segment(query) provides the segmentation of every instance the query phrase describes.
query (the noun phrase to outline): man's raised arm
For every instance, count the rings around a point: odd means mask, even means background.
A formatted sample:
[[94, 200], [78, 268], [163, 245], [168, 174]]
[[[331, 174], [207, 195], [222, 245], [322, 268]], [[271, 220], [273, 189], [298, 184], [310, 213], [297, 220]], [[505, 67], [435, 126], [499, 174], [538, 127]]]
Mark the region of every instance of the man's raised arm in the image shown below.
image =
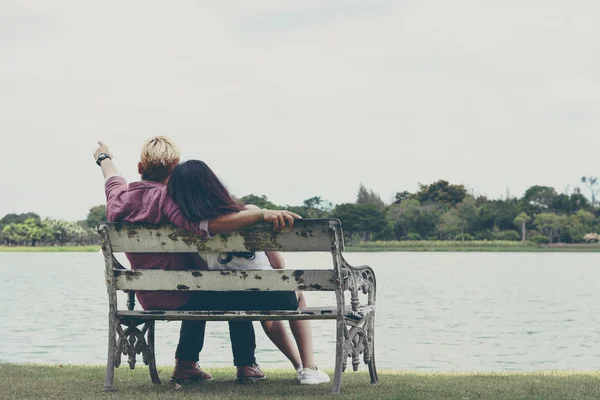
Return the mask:
[[118, 172], [112, 160], [112, 156], [113, 157], [108, 148], [103, 142], [99, 141], [98, 143], [99, 145], [98, 149], [94, 152], [94, 158], [101, 168], [104, 176], [105, 180], [107, 180], [113, 176], [118, 175]]
[[127, 192], [127, 182], [119, 174], [117, 169], [112, 160], [113, 157], [108, 148], [103, 142], [99, 141], [99, 146], [94, 153], [94, 158], [101, 168], [105, 181], [106, 209], [106, 214], [108, 221], [113, 222], [118, 220], [121, 216], [123, 205], [122, 196]]

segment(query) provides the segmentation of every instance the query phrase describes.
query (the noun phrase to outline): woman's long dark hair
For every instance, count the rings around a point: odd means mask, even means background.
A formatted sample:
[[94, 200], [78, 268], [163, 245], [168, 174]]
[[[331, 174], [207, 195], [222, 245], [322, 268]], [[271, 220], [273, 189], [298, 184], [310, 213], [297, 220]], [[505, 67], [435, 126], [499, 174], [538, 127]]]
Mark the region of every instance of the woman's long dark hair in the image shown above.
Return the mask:
[[[212, 170], [203, 162], [199, 160], [190, 160], [178, 165], [173, 171], [168, 182], [168, 194], [179, 206], [182, 213], [188, 220], [198, 222], [204, 219], [209, 219], [224, 214], [241, 211], [241, 206], [233, 198], [229, 192]], [[219, 262], [226, 265], [234, 256], [249, 259], [254, 258], [254, 253], [244, 252], [230, 252], [219, 257]]]
[[168, 194], [179, 206], [184, 216], [189, 220], [197, 222], [224, 214], [233, 212], [237, 212], [241, 209], [229, 192], [210, 168], [203, 162], [199, 160], [190, 160], [178, 165], [173, 171], [168, 182]]

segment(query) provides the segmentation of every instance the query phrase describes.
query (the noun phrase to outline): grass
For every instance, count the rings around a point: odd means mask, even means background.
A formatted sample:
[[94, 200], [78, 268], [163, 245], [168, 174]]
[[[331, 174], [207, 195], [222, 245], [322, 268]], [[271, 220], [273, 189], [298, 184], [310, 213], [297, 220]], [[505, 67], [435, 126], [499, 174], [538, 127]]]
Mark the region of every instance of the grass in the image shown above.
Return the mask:
[[96, 252], [100, 250], [100, 245], [88, 245], [86, 246], [21, 246], [0, 246], [0, 252]]
[[[116, 370], [115, 383], [119, 390], [115, 393], [101, 393], [105, 368], [98, 366], [73, 366], [10, 364], [0, 364], [0, 398], [5, 399], [159, 399], [233, 399], [331, 399], [331, 384], [312, 386], [301, 386], [296, 383], [294, 370], [267, 370], [268, 380], [252, 385], [235, 385], [233, 369], [208, 369], [215, 377], [214, 381], [201, 384], [187, 385], [176, 391], [169, 384], [153, 385], [149, 379], [147, 367], [140, 366], [133, 371], [129, 371], [126, 364]], [[373, 386], [369, 384], [368, 373], [344, 372], [341, 398], [366, 400], [370, 399], [459, 400], [483, 399], [504, 400], [546, 400], [563, 399], [576, 400], [600, 398], [600, 373], [596, 372], [483, 373], [423, 373], [380, 371], [380, 385]], [[172, 367], [161, 367], [160, 372], [161, 379], [166, 383]]]

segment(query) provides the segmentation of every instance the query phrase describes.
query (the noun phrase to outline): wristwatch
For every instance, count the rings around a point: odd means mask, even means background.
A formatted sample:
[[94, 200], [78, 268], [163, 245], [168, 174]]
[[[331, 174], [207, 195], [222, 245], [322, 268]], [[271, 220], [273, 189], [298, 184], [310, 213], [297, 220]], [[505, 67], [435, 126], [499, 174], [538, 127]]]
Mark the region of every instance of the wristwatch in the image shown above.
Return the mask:
[[112, 158], [109, 154], [105, 153], [100, 153], [96, 161], [97, 165], [100, 166], [102, 161], [108, 158], [108, 159], [112, 159]]

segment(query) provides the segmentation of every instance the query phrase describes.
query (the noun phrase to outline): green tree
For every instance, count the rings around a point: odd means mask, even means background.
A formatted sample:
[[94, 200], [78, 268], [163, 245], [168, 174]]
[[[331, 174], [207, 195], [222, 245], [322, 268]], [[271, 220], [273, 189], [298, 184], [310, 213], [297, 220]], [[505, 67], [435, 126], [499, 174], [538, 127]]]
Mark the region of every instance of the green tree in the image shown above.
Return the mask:
[[394, 204], [389, 207], [386, 216], [393, 228], [393, 232], [398, 240], [412, 233], [424, 238], [434, 235], [438, 224], [441, 213], [440, 209], [434, 204], [421, 205], [417, 199], [407, 199], [398, 204]]
[[588, 188], [590, 192], [591, 196], [591, 203], [594, 208], [597, 204], [596, 196], [598, 192], [598, 186], [600, 186], [600, 182], [597, 177], [591, 176], [587, 177], [583, 176], [580, 181], [585, 184]]
[[420, 190], [416, 193], [415, 197], [423, 204], [427, 202], [439, 203], [448, 207], [456, 206], [458, 203], [462, 202], [467, 195], [467, 191], [463, 185], [455, 185], [449, 184], [449, 182], [444, 180], [440, 180], [429, 185], [419, 184]]
[[522, 211], [516, 199], [510, 198], [500, 200], [495, 200], [479, 199], [478, 204], [475, 221], [473, 225], [473, 232], [478, 236], [491, 237], [491, 233], [495, 231], [510, 230], [514, 228], [514, 218]]
[[70, 242], [80, 243], [85, 242], [88, 232], [77, 223], [58, 219], [48, 219], [47, 223], [55, 241], [62, 245], [63, 244]]
[[440, 221], [438, 227], [438, 231], [442, 240], [446, 239], [451, 240], [461, 231], [462, 223], [461, 217], [456, 209], [450, 209], [441, 216]]
[[550, 212], [554, 210], [553, 206], [554, 206], [556, 200], [557, 194], [554, 188], [545, 186], [540, 186], [536, 185], [527, 189], [522, 199], [526, 212], [533, 215], [541, 213]]
[[561, 214], [571, 214], [576, 213], [579, 209], [589, 210], [591, 207], [590, 203], [586, 197], [582, 195], [577, 188], [571, 195], [565, 193], [557, 195], [554, 199], [551, 207], [554, 212]]
[[570, 212], [575, 212], [581, 209], [588, 210], [588, 211], [592, 208], [590, 202], [581, 192], [579, 188], [576, 188], [570, 196]]
[[593, 232], [597, 221], [596, 217], [593, 213], [583, 210], [577, 210], [577, 213], [573, 214], [568, 217], [568, 229], [562, 233], [561, 240], [568, 242], [583, 242], [585, 234]]
[[375, 206], [379, 211], [383, 211], [386, 206], [385, 204], [378, 194], [374, 193], [371, 189], [370, 191], [361, 183], [358, 190], [356, 204], [371, 204]]
[[93, 229], [97, 228], [102, 222], [107, 222], [106, 211], [106, 205], [99, 205], [91, 208], [90, 209], [86, 219], [87, 226]]
[[552, 213], [539, 213], [535, 218], [534, 223], [538, 231], [547, 236], [550, 243], [552, 243], [559, 238], [561, 233], [568, 228], [569, 221], [567, 216], [563, 215], [559, 215]]
[[395, 196], [395, 199], [394, 204], [401, 204], [402, 201], [410, 199], [414, 197], [414, 195], [407, 191], [403, 191], [401, 192], [397, 192]]
[[27, 243], [27, 234], [26, 227], [21, 223], [11, 223], [4, 226], [3, 229], [3, 235], [8, 244], [23, 245]]
[[39, 221], [40, 217], [38, 214], [31, 212], [28, 213], [18, 214], [11, 213], [4, 216], [0, 221], [0, 243], [4, 243], [9, 244], [10, 240], [7, 235], [3, 231], [4, 227], [11, 224], [21, 224], [25, 222], [29, 218], [33, 218]]
[[53, 239], [52, 231], [46, 221], [40, 221], [33, 218], [28, 218], [23, 224], [26, 235], [28, 241], [31, 246], [35, 246], [40, 242], [45, 242], [49, 241]]
[[461, 221], [460, 228], [461, 226], [461, 233], [472, 232], [477, 218], [477, 207], [476, 200], [471, 196], [466, 196], [456, 207], [457, 213]]
[[520, 213], [514, 220], [514, 225], [521, 229], [521, 240], [524, 241], [527, 239], [527, 224], [531, 219], [532, 218], [525, 213]]
[[377, 209], [375, 205], [371, 204], [360, 204], [344, 203], [336, 206], [332, 211], [332, 217], [337, 218], [341, 221], [345, 235], [351, 238], [357, 238], [363, 241], [368, 241], [373, 237], [379, 235], [386, 235], [392, 231], [383, 213]]
[[305, 218], [325, 218], [329, 217], [332, 208], [332, 204], [328, 201], [319, 196], [315, 196], [310, 198], [303, 201], [303, 205], [299, 206], [286, 206], [287, 210], [294, 212], [300, 215]]
[[13, 223], [17, 224], [22, 223], [24, 223], [26, 219], [32, 218], [36, 220], [40, 220], [40, 216], [38, 214], [31, 212], [28, 213], [18, 214], [11, 213], [13, 214], [7, 214], [1, 219], [0, 220], [0, 225], [2, 226], [7, 225]]
[[421, 206], [418, 200], [406, 200], [398, 204], [394, 204], [390, 206], [386, 214], [387, 218], [392, 223], [394, 231], [398, 239], [407, 235], [415, 225], [419, 217], [420, 209]]

